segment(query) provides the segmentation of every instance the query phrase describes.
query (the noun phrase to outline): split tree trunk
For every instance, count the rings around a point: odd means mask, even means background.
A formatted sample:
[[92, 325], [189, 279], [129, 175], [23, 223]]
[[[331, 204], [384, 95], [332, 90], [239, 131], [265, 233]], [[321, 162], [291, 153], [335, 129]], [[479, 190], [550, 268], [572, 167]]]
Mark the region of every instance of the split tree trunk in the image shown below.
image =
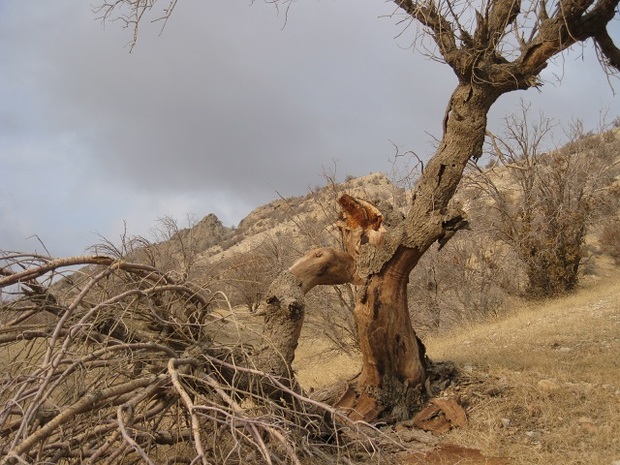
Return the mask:
[[274, 282], [267, 302], [265, 330], [268, 342], [261, 351], [259, 359], [262, 366], [283, 376], [291, 376], [291, 366], [303, 318], [303, 295], [316, 285], [350, 282], [358, 285], [357, 300], [354, 312], [359, 332], [362, 366], [360, 375], [335, 405], [347, 411], [351, 419], [373, 421], [378, 419], [399, 420], [409, 418], [425, 399], [426, 363], [425, 351], [411, 324], [407, 300], [407, 287], [410, 273], [428, 248], [436, 241], [442, 246], [460, 229], [468, 225], [465, 216], [458, 205], [449, 205], [469, 159], [481, 156], [486, 127], [486, 114], [500, 93], [489, 87], [460, 84], [452, 95], [444, 123], [444, 136], [436, 154], [427, 165], [414, 192], [409, 211], [406, 217], [389, 209], [383, 211], [363, 200], [344, 195], [339, 200], [345, 219], [339, 223], [347, 253], [326, 249], [310, 252]]

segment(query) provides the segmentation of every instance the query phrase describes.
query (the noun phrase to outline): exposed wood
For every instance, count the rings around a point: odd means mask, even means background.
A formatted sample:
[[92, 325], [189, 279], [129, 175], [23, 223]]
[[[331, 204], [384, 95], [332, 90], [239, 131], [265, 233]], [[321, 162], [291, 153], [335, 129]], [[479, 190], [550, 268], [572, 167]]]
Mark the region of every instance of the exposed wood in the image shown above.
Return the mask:
[[353, 258], [350, 254], [330, 248], [318, 248], [311, 251], [295, 262], [289, 269], [290, 273], [299, 279], [304, 294], [317, 285], [329, 285], [342, 284], [352, 282], [359, 283], [359, 279], [355, 275], [355, 263]]
[[383, 226], [383, 214], [372, 204], [364, 200], [353, 197], [347, 194], [343, 194], [338, 201], [342, 209], [342, 220], [337, 223], [342, 235], [345, 248], [351, 256], [356, 258], [360, 254], [361, 246], [368, 244], [378, 247], [382, 244], [386, 230]]
[[392, 420], [402, 420], [408, 418], [414, 409], [423, 402], [426, 364], [424, 347], [415, 334], [410, 320], [406, 296], [408, 275], [400, 272], [400, 259], [406, 255], [406, 251], [402, 250], [397, 252], [391, 262], [385, 266], [384, 272], [372, 276], [366, 285], [360, 289], [354, 313], [358, 327], [362, 362], [361, 373], [352, 386], [356, 394], [341, 400], [338, 406], [349, 411], [351, 419], [362, 419], [366, 421], [374, 421], [380, 417]]

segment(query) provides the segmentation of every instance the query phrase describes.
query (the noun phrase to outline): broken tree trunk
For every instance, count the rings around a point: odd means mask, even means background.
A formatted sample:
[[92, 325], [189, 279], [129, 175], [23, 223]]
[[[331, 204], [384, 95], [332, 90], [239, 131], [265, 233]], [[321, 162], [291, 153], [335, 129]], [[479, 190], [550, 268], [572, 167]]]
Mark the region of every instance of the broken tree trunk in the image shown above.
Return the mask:
[[414, 405], [420, 405], [424, 399], [424, 383], [426, 376], [426, 360], [424, 346], [414, 332], [410, 319], [407, 302], [407, 288], [409, 272], [420, 257], [398, 245], [402, 240], [402, 218], [389, 211], [387, 225], [394, 223], [396, 228], [386, 229], [384, 214], [373, 205], [345, 194], [339, 200], [345, 218], [339, 224], [346, 250], [356, 259], [356, 275], [365, 277], [363, 286], [359, 288], [354, 312], [358, 328], [362, 363], [361, 373], [336, 405], [340, 408], [348, 411], [349, 417], [354, 420], [372, 421], [380, 417], [390, 420], [398, 420], [408, 418]]
[[264, 314], [263, 343], [258, 352], [255, 363], [259, 369], [287, 380], [294, 380], [292, 366], [305, 314], [304, 295], [316, 285], [342, 284], [355, 281], [353, 259], [349, 254], [329, 248], [319, 248], [311, 251], [278, 276], [270, 286], [261, 312]]
[[[358, 295], [354, 313], [358, 327], [362, 362], [361, 372], [341, 398], [334, 400], [335, 406], [346, 411], [352, 420], [374, 421], [380, 417], [389, 420], [407, 419], [425, 401], [426, 360], [424, 346], [415, 333], [410, 320], [407, 299], [408, 274], [422, 255], [417, 250], [400, 246], [404, 223], [402, 217], [390, 211], [390, 222], [397, 226], [389, 230], [384, 227], [384, 214], [370, 203], [344, 194], [339, 200], [344, 213], [344, 220], [339, 224], [347, 252], [326, 248], [312, 250], [276, 278], [269, 288], [262, 312], [264, 316], [263, 343], [255, 358], [257, 368], [277, 376], [290, 387], [298, 390], [292, 368], [293, 361], [305, 315], [304, 295], [317, 285], [352, 283], [358, 285]], [[451, 222], [453, 231], [466, 225], [465, 220], [459, 216], [460, 220]]]
[[[350, 419], [395, 421], [410, 418], [424, 400], [427, 371], [425, 351], [411, 324], [407, 302], [407, 287], [410, 273], [430, 246], [437, 241], [442, 248], [458, 230], [467, 227], [467, 221], [459, 205], [451, 202], [468, 160], [481, 156], [488, 110], [501, 93], [484, 83], [476, 84], [463, 80], [452, 94], [444, 122], [444, 135], [436, 153], [426, 166], [414, 191], [407, 216], [394, 211], [388, 206], [379, 208], [368, 202], [345, 194], [339, 200], [344, 218], [339, 224], [346, 252], [331, 251], [326, 257], [310, 252], [275, 282], [269, 295], [265, 329], [268, 343], [261, 352], [261, 362], [272, 371], [292, 378], [291, 365], [303, 319], [303, 295], [315, 285], [351, 282], [357, 285], [357, 298], [354, 312], [358, 328], [362, 361], [361, 373], [335, 405], [348, 412]], [[268, 354], [276, 348], [277, 357]]]
[[485, 134], [488, 110], [501, 93], [486, 84], [474, 84], [464, 80], [457, 87], [452, 95], [445, 117], [443, 138], [435, 154], [425, 167], [413, 193], [409, 210], [405, 217], [387, 208], [381, 211], [371, 204], [344, 195], [339, 201], [344, 213], [344, 221], [340, 224], [346, 249], [356, 262], [356, 275], [365, 282], [358, 290], [355, 312], [362, 355], [362, 371], [356, 382], [336, 405], [348, 410], [350, 418], [373, 422], [379, 418], [390, 421], [407, 419], [418, 409], [424, 399], [427, 370], [424, 346], [417, 337], [411, 325], [407, 303], [407, 286], [410, 273], [423, 255], [435, 241], [442, 248], [459, 229], [467, 227], [465, 214], [457, 203], [451, 202], [466, 165], [470, 158], [480, 157]]

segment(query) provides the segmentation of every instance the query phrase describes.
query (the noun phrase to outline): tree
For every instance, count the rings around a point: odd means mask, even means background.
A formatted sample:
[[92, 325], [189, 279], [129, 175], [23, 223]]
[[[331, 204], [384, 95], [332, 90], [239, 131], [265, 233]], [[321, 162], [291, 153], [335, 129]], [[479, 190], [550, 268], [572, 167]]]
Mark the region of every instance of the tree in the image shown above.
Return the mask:
[[505, 136], [490, 135], [490, 149], [503, 174], [493, 169], [478, 174], [478, 187], [488, 194], [495, 215], [490, 215], [485, 222], [500, 240], [511, 247], [524, 265], [528, 279], [527, 293], [535, 297], [550, 297], [572, 290], [577, 285], [581, 263], [586, 253], [583, 247], [587, 233], [598, 223], [617, 212], [615, 179], [618, 173], [617, 149], [619, 143], [613, 131], [601, 131], [600, 135], [585, 134], [581, 121], [575, 121], [568, 132], [569, 144], [557, 149], [548, 146], [551, 132], [558, 125], [542, 115], [538, 121], [530, 119], [528, 105], [522, 104], [521, 114], [508, 116], [505, 121]]
[[[411, 325], [407, 305], [407, 284], [409, 275], [422, 255], [436, 242], [442, 246], [459, 230], [467, 225], [466, 216], [460, 206], [451, 202], [468, 161], [481, 157], [487, 126], [487, 113], [499, 97], [510, 92], [540, 87], [539, 73], [547, 66], [548, 61], [576, 44], [592, 40], [605, 66], [611, 70], [620, 70], [620, 53], [606, 29], [617, 13], [618, 0], [567, 0], [523, 2], [519, 0], [484, 0], [477, 4], [455, 0], [394, 0], [398, 10], [421, 27], [420, 33], [431, 38], [436, 47], [436, 57], [446, 63], [456, 75], [458, 82], [449, 100], [443, 122], [443, 133], [436, 152], [425, 168], [414, 189], [408, 211], [404, 216], [386, 206], [377, 206], [346, 196], [339, 199], [345, 217], [341, 225], [346, 251], [313, 251], [292, 267], [289, 288], [300, 287], [304, 294], [315, 285], [347, 281], [359, 284], [355, 311], [363, 360], [361, 375], [338, 405], [348, 409], [352, 418], [374, 420], [378, 418], [399, 419], [409, 417], [424, 396], [423, 386], [428, 375], [424, 349]], [[128, 8], [128, 13], [121, 15], [134, 30], [134, 39], [145, 14], [158, 3], [127, 0], [104, 4], [99, 12], [109, 19], [122, 7]], [[297, 295], [291, 300], [277, 294], [287, 287], [277, 286], [271, 299], [273, 304], [287, 302], [290, 318], [301, 321], [302, 295]], [[177, 0], [165, 5], [163, 16], [167, 20]], [[294, 331], [288, 338], [293, 350], [296, 344]], [[292, 4], [284, 0], [287, 9]]]

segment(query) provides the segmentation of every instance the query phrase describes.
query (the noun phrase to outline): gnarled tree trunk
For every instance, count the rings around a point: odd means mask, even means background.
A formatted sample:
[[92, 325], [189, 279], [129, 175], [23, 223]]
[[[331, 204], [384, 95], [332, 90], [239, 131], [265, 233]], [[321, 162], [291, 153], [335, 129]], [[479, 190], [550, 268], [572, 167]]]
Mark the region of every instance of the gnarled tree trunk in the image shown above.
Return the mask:
[[[364, 205], [353, 206], [345, 199], [340, 202], [345, 212], [345, 224], [343, 230], [347, 251], [356, 258], [357, 272], [366, 282], [359, 290], [355, 311], [359, 332], [362, 355], [362, 370], [355, 386], [339, 403], [339, 407], [351, 409], [350, 417], [371, 421], [380, 417], [395, 420], [408, 418], [425, 397], [424, 385], [427, 368], [424, 347], [417, 337], [410, 321], [407, 300], [407, 286], [410, 273], [428, 248], [436, 241], [442, 246], [460, 229], [467, 225], [464, 212], [456, 205], [449, 205], [469, 159], [480, 156], [486, 128], [486, 114], [499, 93], [468, 84], [461, 84], [457, 88], [452, 96], [444, 124], [444, 137], [438, 150], [424, 171], [414, 193], [409, 212], [405, 218], [400, 219], [393, 214], [387, 216], [385, 223], [376, 228], [376, 222], [368, 224], [360, 223], [356, 219], [370, 216], [356, 212], [356, 207], [363, 210]], [[366, 240], [360, 229], [375, 229], [374, 238], [382, 228], [380, 240]]]
[[361, 373], [335, 405], [349, 412], [350, 418], [371, 421], [381, 418], [395, 420], [409, 418], [424, 400], [427, 367], [424, 347], [412, 327], [407, 301], [407, 287], [410, 273], [428, 248], [436, 241], [442, 246], [460, 229], [467, 225], [464, 212], [457, 206], [449, 206], [468, 160], [481, 154], [486, 127], [486, 113], [499, 94], [467, 83], [458, 86], [451, 99], [444, 125], [444, 138], [437, 152], [424, 171], [414, 193], [408, 214], [404, 216], [388, 207], [382, 211], [364, 200], [345, 195], [338, 199], [343, 211], [343, 220], [339, 223], [346, 252], [323, 249], [311, 251], [273, 283], [267, 301], [265, 331], [268, 341], [259, 354], [260, 366], [283, 376], [290, 375], [294, 352], [303, 320], [303, 295], [315, 285], [351, 282], [358, 285], [356, 305], [354, 312], [358, 328], [362, 360]]

